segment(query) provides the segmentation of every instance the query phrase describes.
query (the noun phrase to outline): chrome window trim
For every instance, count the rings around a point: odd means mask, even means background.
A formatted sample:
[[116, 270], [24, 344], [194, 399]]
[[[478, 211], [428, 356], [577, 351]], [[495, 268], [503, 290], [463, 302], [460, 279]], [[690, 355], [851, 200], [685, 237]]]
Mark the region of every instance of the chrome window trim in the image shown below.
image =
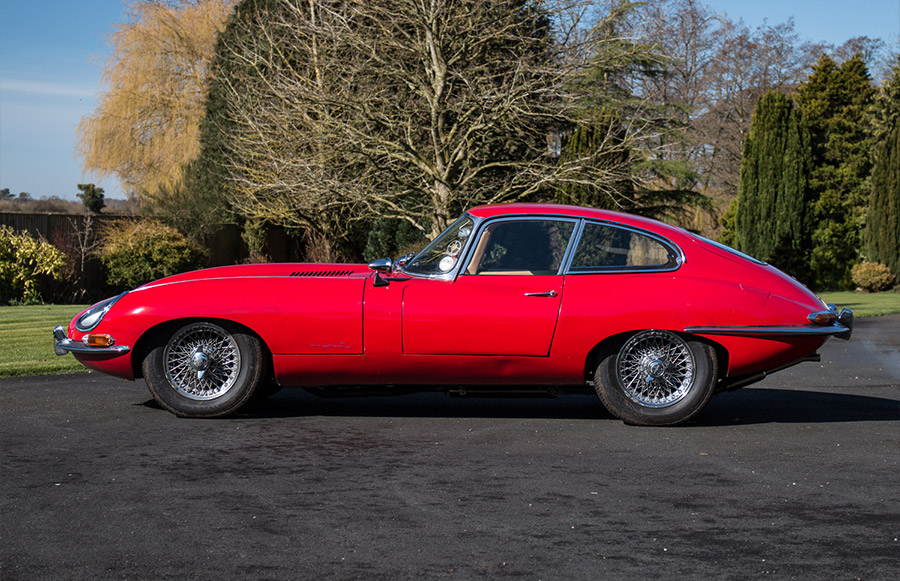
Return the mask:
[[[466, 212], [450, 224], [447, 228], [451, 227], [463, 218], [467, 217], [473, 221], [473, 235], [468, 238], [465, 245], [459, 254], [462, 257], [452, 269], [446, 273], [428, 275], [428, 274], [417, 273], [407, 270], [403, 264], [399, 268], [399, 272], [412, 278], [428, 280], [454, 281], [464, 262], [467, 262], [467, 255], [473, 246], [473, 240], [478, 238], [476, 233], [480, 233], [480, 226], [484, 219], [472, 215], [468, 212]], [[431, 243], [429, 243], [425, 248], [409, 260], [406, 264], [412, 263]]]
[[[574, 226], [556, 273], [548, 276], [559, 276], [564, 273], [566, 264], [575, 248], [573, 242], [583, 220], [581, 217], [549, 214], [520, 214], [518, 215], [506, 215], [483, 219], [476, 226], [476, 234], [465, 249], [464, 260], [459, 261], [462, 265], [457, 274], [466, 272], [474, 255], [474, 249], [487, 227], [495, 223], [511, 221], [542, 221], [573, 222]], [[481, 276], [477, 274], [469, 276]]]
[[[651, 231], [606, 220], [589, 219], [585, 218], [577, 232], [577, 240], [565, 269], [565, 275], [601, 274], [648, 273], [671, 272], [677, 271], [686, 261], [686, 257], [680, 246], [668, 239]], [[648, 266], [626, 267], [599, 267], [573, 271], [571, 264], [581, 239], [584, 229], [588, 223], [597, 224], [625, 230], [654, 239], [675, 252], [676, 256], [676, 262], [674, 266]]]
[[560, 273], [567, 274], [577, 248], [580, 241], [585, 224], [587, 220], [583, 218], [581, 218], [576, 226], [571, 238], [570, 243], [561, 266]]
[[585, 225], [588, 220], [582, 218], [577, 225], [570, 242], [570, 246], [565, 257], [565, 259], [562, 265], [562, 272], [568, 275], [572, 260], [573, 261], [575, 252], [578, 248]]

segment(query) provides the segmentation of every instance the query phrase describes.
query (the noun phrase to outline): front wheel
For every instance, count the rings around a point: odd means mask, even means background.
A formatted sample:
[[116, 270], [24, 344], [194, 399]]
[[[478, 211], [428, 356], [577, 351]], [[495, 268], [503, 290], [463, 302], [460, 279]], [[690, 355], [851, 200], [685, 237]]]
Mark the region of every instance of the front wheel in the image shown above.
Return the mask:
[[238, 327], [225, 323], [200, 321], [189, 323], [168, 334], [162, 333], [143, 361], [143, 373], [150, 392], [162, 407], [180, 417], [221, 417], [236, 411], [251, 399], [266, 375], [266, 360], [261, 342], [257, 337]]
[[645, 330], [632, 335], [619, 344], [618, 349], [601, 360], [595, 374], [595, 387], [600, 398], [609, 411], [627, 423], [638, 425], [671, 425], [683, 422], [696, 414], [706, 405], [713, 393], [718, 375], [718, 364], [715, 351], [709, 344], [693, 339], [687, 339], [670, 331], [658, 330]]

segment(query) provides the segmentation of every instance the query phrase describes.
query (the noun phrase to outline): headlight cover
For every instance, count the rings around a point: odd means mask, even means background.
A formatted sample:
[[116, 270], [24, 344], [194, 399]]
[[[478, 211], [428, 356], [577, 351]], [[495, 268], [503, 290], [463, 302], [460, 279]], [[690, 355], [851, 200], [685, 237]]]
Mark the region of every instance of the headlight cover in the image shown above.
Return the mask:
[[104, 316], [117, 301], [127, 293], [127, 291], [113, 297], [109, 298], [97, 303], [91, 307], [80, 316], [78, 318], [75, 323], [75, 328], [81, 332], [87, 332], [93, 330], [101, 321]]

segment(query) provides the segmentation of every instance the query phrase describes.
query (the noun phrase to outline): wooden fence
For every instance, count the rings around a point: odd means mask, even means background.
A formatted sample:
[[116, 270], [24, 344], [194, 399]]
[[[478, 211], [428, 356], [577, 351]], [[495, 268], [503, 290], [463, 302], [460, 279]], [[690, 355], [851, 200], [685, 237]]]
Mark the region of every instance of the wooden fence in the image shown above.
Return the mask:
[[[82, 214], [44, 213], [0, 213], [0, 225], [7, 225], [17, 232], [25, 232], [53, 243], [84, 231], [86, 215]], [[248, 250], [241, 237], [241, 228], [235, 224], [223, 224], [220, 228], [207, 242], [208, 258], [206, 266], [217, 266], [241, 263], [248, 258]], [[268, 227], [265, 252], [271, 262], [295, 262], [302, 259], [302, 244], [280, 227]], [[92, 216], [92, 227], [97, 233], [101, 232], [104, 226], [116, 221], [138, 219], [130, 216], [101, 214]]]
[[[8, 225], [16, 232], [26, 232], [35, 237], [46, 240], [65, 253], [75, 264], [79, 288], [87, 290], [87, 296], [91, 298], [102, 295], [106, 290], [105, 271], [94, 253], [85, 252], [91, 241], [85, 234], [87, 227], [91, 229], [95, 238], [110, 224], [122, 220], [135, 220], [140, 218], [121, 215], [96, 215], [53, 213], [0, 213], [0, 225]], [[207, 240], [206, 247], [208, 252], [207, 267], [237, 264], [246, 261], [249, 252], [241, 236], [241, 228], [235, 224], [223, 224], [219, 230]], [[267, 232], [265, 253], [271, 262], [298, 262], [302, 255], [302, 245], [280, 228], [269, 228]]]

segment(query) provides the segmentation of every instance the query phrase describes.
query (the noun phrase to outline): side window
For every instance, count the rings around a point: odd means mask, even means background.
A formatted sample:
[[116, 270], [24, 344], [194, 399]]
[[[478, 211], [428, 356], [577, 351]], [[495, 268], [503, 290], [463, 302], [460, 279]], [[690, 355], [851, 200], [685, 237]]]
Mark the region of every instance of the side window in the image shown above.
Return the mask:
[[558, 272], [569, 241], [574, 230], [575, 223], [571, 221], [549, 220], [514, 220], [500, 221], [490, 224], [483, 230], [466, 272], [468, 274], [495, 275], [552, 275]]
[[569, 272], [604, 270], [653, 269], [667, 270], [678, 266], [678, 254], [673, 248], [656, 239], [638, 232], [605, 224], [586, 222], [570, 267]]

